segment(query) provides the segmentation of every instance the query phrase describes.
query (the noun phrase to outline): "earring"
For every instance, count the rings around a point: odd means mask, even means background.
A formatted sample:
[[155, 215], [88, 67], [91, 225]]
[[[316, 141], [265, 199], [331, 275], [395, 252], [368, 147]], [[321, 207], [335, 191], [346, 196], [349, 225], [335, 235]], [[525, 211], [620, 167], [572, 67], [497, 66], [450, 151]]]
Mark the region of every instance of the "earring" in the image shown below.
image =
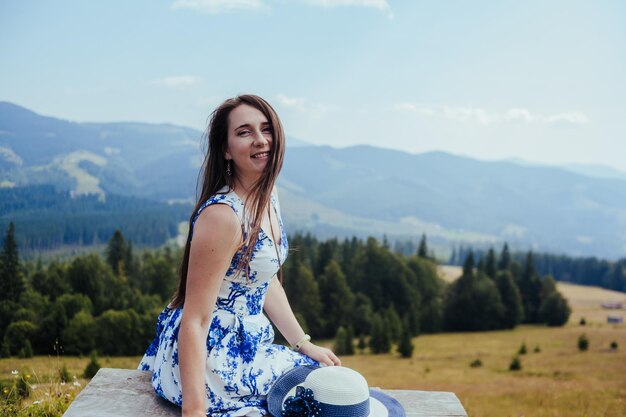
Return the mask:
[[227, 160], [226, 174], [229, 176], [231, 176], [231, 169], [230, 160]]

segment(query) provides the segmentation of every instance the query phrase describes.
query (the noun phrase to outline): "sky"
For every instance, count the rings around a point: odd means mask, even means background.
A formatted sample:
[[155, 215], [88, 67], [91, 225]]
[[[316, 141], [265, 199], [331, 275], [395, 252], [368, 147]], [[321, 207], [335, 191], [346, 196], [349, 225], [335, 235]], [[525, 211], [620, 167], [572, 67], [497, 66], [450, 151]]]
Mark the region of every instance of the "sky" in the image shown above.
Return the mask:
[[416, 153], [438, 150], [485, 160], [516, 158], [544, 164], [595, 163], [626, 170], [626, 1], [529, 0], [525, 1], [378, 0], [153, 0], [66, 1], [0, 0], [0, 101], [10, 101], [41, 114], [74, 121], [169, 123], [204, 129], [208, 115], [222, 100], [244, 92], [264, 96], [276, 109], [289, 137], [337, 147], [365, 144]]

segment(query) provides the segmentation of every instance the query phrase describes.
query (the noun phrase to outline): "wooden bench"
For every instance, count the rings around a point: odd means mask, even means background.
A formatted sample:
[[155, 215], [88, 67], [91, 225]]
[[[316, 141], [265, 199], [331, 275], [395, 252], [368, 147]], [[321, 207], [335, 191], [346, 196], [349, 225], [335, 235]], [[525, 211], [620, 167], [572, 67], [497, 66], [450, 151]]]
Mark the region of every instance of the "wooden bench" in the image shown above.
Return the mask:
[[[102, 368], [71, 404], [65, 413], [64, 417], [177, 417], [181, 415], [180, 408], [160, 398], [155, 394], [151, 385], [151, 373], [145, 371], [121, 369]], [[447, 392], [439, 392], [400, 390], [382, 390], [387, 394], [397, 399], [405, 408], [407, 417], [458, 417], [467, 417], [467, 414], [455, 394]]]

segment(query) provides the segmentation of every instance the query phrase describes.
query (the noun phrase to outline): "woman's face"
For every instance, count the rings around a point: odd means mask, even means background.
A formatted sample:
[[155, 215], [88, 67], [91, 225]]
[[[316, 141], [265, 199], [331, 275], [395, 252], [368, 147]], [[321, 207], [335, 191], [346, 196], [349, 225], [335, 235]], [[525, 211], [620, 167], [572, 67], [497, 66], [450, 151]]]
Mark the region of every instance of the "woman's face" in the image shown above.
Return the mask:
[[262, 173], [269, 159], [273, 135], [272, 128], [263, 113], [250, 105], [242, 104], [231, 111], [228, 120], [228, 131], [227, 148], [225, 154], [225, 158], [231, 161], [234, 166], [234, 171], [241, 181], [255, 181]]

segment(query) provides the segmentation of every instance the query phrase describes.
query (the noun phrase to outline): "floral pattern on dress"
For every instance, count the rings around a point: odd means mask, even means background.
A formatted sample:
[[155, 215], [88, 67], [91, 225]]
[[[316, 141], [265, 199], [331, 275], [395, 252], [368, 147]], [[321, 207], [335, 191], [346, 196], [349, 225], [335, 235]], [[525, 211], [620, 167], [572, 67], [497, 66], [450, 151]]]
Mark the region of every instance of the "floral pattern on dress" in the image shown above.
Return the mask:
[[[225, 417], [267, 415], [266, 395], [277, 379], [287, 371], [295, 367], [319, 363], [284, 346], [273, 344], [274, 332], [272, 325], [263, 313], [263, 306], [270, 281], [286, 258], [288, 250], [288, 244], [281, 217], [278, 201], [272, 193], [271, 199], [280, 227], [279, 261], [274, 243], [262, 229], [248, 266], [249, 280], [242, 271], [236, 272], [238, 262], [246, 248], [241, 248], [234, 256], [223, 280], [212, 316], [206, 341], [207, 355], [205, 369], [206, 415]], [[172, 403], [182, 406], [182, 395], [178, 351], [178, 336], [183, 308], [172, 309], [168, 305], [157, 318], [156, 335], [137, 368], [152, 372], [152, 384], [156, 393]], [[201, 205], [192, 222], [192, 230], [201, 211], [212, 204], [228, 204], [244, 225], [243, 202], [234, 192], [225, 187]]]

